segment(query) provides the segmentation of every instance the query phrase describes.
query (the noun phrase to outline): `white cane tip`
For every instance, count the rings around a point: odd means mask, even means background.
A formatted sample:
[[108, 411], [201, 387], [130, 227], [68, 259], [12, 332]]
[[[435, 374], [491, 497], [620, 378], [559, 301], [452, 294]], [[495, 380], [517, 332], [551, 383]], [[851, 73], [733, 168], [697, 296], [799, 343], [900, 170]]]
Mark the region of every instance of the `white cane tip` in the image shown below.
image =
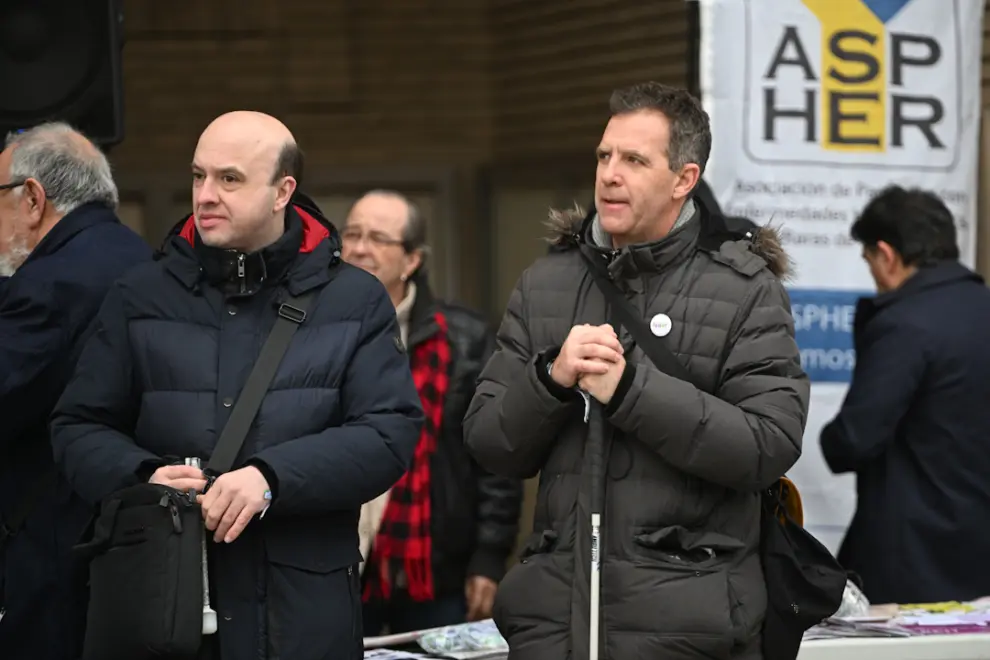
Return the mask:
[[211, 609], [203, 611], [203, 625], [202, 634], [207, 635], [213, 634], [217, 632], [217, 621], [216, 612]]

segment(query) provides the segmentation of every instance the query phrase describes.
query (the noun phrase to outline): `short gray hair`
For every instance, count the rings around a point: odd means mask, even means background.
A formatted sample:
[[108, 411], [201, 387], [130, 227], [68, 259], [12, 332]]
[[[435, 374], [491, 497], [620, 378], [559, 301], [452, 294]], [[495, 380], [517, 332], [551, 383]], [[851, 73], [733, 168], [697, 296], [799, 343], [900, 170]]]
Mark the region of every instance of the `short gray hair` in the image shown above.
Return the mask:
[[6, 148], [16, 147], [12, 154], [10, 168], [10, 180], [15, 181], [33, 178], [41, 183], [48, 198], [59, 213], [66, 214], [87, 203], [100, 203], [115, 211], [119, 204], [119, 195], [107, 157], [86, 137], [66, 123], [52, 122], [39, 125], [23, 132], [9, 134], [6, 139]]
[[698, 164], [701, 174], [705, 171], [711, 148], [712, 140], [709, 117], [698, 100], [686, 90], [656, 82], [647, 82], [614, 91], [610, 100], [610, 111], [613, 116], [644, 110], [651, 110], [664, 114], [670, 125], [667, 157], [671, 171], [680, 170], [685, 164], [692, 163]]

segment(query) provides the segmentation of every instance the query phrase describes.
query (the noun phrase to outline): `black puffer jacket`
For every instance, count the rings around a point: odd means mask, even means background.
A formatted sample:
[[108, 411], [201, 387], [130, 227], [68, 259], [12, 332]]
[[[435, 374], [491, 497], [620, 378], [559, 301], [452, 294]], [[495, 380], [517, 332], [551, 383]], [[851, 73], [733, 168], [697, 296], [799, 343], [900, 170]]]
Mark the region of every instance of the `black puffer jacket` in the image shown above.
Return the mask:
[[609, 260], [609, 273], [647, 324], [660, 313], [667, 317], [666, 344], [705, 391], [657, 370], [622, 329], [627, 368], [605, 413], [612, 431], [606, 441], [605, 507], [602, 518], [601, 565], [601, 657], [617, 660], [756, 660], [761, 658], [760, 635], [767, 597], [759, 553], [761, 507], [758, 492], [782, 476], [799, 458], [810, 387], [801, 367], [788, 297], [779, 277], [788, 262], [773, 231], [764, 228], [748, 238], [728, 231], [724, 219], [700, 206], [692, 219], [661, 241], [614, 250], [596, 235], [593, 214], [586, 219], [557, 216], [560, 248], [525, 271], [510, 298], [493, 357], [487, 365], [465, 422], [467, 444], [482, 465], [500, 474], [540, 478], [533, 533], [522, 560], [504, 578], [495, 604], [495, 620], [511, 647], [511, 660], [576, 660], [588, 657], [590, 536], [588, 432], [580, 396], [555, 384], [547, 374], [547, 362], [575, 324], [602, 324], [609, 318], [604, 297], [592, 281], [579, 251]]
[[434, 585], [438, 596], [463, 593], [465, 577], [479, 575], [498, 581], [504, 576], [506, 563], [516, 544], [522, 496], [522, 480], [494, 475], [482, 469], [466, 450], [463, 437], [463, 419], [475, 390], [479, 376], [494, 347], [494, 334], [483, 317], [461, 306], [434, 299], [425, 278], [417, 278], [417, 291], [410, 317], [409, 343], [410, 349], [436, 332], [435, 311], [441, 312], [447, 321], [449, 342], [451, 346], [450, 384], [445, 403], [438, 447], [431, 460], [431, 488]]
[[143, 239], [121, 224], [113, 211], [101, 204], [84, 204], [60, 219], [11, 279], [0, 278], [0, 420], [0, 524], [10, 520], [22, 506], [30, 512], [20, 532], [5, 543], [0, 533], [0, 607], [7, 610], [0, 627], [0, 656], [5, 660], [71, 660], [78, 657], [82, 641], [81, 628], [85, 618], [85, 575], [76, 570], [71, 550], [88, 523], [91, 513], [61, 478], [45, 484], [43, 476], [53, 471], [47, 420], [72, 372], [98, 310], [112, 283], [134, 266], [151, 260], [152, 250]]
[[380, 282], [368, 273], [340, 262], [338, 233], [311, 207], [296, 205], [287, 212], [286, 234], [274, 244], [246, 258], [239, 276], [237, 255], [201, 246], [191, 219], [169, 242], [162, 260], [136, 268], [111, 289], [75, 375], [55, 411], [52, 427], [55, 456], [76, 492], [96, 504], [115, 490], [140, 481], [167, 457], [200, 457], [205, 464], [276, 318], [278, 304], [288, 294], [316, 291], [305, 321], [293, 337], [234, 466], [257, 465], [268, 477], [276, 496], [265, 518], [254, 518], [236, 541], [209, 545], [222, 660], [350, 660], [362, 657], [357, 525], [360, 506], [392, 486], [408, 468], [422, 426], [423, 412], [401, 344], [394, 308]]

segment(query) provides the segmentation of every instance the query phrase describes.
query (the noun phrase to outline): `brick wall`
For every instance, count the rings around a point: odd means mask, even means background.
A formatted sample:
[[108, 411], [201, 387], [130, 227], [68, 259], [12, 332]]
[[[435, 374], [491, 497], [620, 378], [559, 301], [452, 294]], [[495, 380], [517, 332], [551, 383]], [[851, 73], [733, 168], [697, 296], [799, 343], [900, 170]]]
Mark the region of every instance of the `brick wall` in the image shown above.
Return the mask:
[[[438, 0], [209, 0], [171, 0], [167, 2], [124, 0], [127, 43], [124, 56], [127, 141], [115, 150], [114, 161], [129, 169], [184, 168], [199, 133], [211, 118], [231, 108], [257, 108], [283, 116], [317, 162], [361, 165], [510, 163], [523, 179], [530, 174], [514, 167], [519, 161], [549, 161], [588, 152], [604, 122], [607, 94], [616, 86], [649, 78], [677, 84], [687, 84], [687, 2], [680, 0], [476, 0], [461, 3]], [[984, 52], [984, 99], [990, 99], [990, 38], [989, 31]]]
[[199, 133], [214, 116], [231, 109], [254, 108], [283, 117], [313, 159], [327, 165], [468, 164], [540, 158], [589, 151], [602, 126], [607, 95], [614, 86], [649, 78], [685, 85], [687, 56], [684, 0], [479, 0], [461, 3], [442, 0], [222, 0], [171, 0], [167, 2], [124, 0], [126, 45], [124, 55], [126, 139], [112, 155], [120, 168], [149, 170], [185, 168]]
[[614, 88], [650, 79], [682, 86], [688, 85], [688, 39], [687, 2], [678, 0], [491, 0], [491, 28], [494, 40], [492, 79], [495, 104], [494, 122], [495, 132], [494, 158], [507, 162], [570, 159], [572, 155], [586, 156], [583, 165], [593, 162], [591, 155], [606, 121], [608, 96]]
[[474, 163], [486, 160], [491, 138], [485, 3], [437, 0], [211, 0], [170, 0], [166, 2], [124, 0], [126, 46], [124, 53], [126, 140], [112, 154], [118, 168], [148, 170], [186, 168], [200, 131], [218, 114], [233, 109], [259, 109], [284, 119], [313, 161], [329, 166]]

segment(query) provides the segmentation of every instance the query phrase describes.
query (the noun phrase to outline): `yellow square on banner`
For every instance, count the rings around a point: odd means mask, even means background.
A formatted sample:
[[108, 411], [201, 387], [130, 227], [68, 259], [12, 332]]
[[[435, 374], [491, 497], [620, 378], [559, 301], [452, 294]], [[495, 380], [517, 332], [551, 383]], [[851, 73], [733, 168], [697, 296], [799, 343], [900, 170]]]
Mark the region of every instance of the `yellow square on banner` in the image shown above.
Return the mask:
[[852, 151], [883, 151], [886, 145], [887, 99], [885, 58], [887, 37], [884, 25], [861, 0], [802, 0], [821, 23], [821, 92], [820, 96], [821, 128], [821, 144], [824, 149]]

